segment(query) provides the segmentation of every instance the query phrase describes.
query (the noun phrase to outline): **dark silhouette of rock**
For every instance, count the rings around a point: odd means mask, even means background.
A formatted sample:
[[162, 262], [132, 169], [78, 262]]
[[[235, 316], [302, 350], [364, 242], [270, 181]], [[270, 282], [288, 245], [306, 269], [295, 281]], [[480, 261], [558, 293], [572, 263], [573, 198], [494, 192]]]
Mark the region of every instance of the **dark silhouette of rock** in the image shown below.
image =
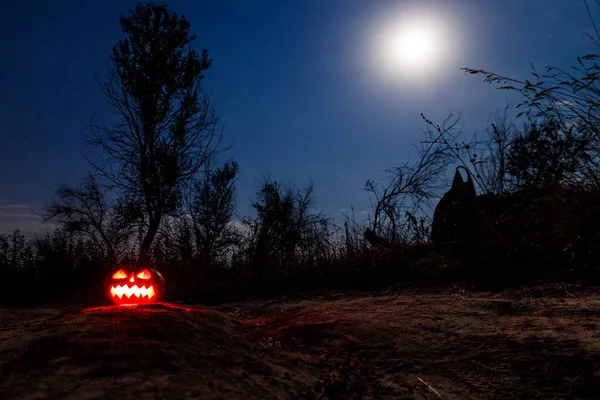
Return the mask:
[[[466, 168], [459, 166], [456, 169], [454, 178], [450, 189], [440, 200], [435, 210], [432, 224], [430, 237], [433, 242], [444, 242], [462, 239], [472, 231], [477, 218], [475, 206], [476, 193], [472, 178], [469, 172]], [[467, 175], [467, 180], [464, 181], [459, 171], [460, 167], [464, 169]]]
[[367, 227], [364, 233], [365, 238], [371, 245], [378, 246], [386, 248], [390, 248], [390, 242], [383, 238], [377, 235], [374, 231]]

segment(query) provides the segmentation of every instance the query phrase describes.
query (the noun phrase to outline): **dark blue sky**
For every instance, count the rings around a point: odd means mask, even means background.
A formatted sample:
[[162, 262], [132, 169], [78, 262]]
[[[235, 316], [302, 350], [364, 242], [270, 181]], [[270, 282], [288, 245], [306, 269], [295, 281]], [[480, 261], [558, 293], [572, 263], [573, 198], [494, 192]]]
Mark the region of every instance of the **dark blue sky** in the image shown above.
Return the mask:
[[[493, 111], [503, 108], [510, 95], [483, 83], [481, 77], [464, 74], [459, 67], [481, 68], [523, 79], [530, 72], [530, 64], [570, 66], [577, 56], [594, 50], [581, 32], [590, 28], [583, 0], [462, 0], [456, 1], [352, 0], [180, 0], [166, 2], [172, 10], [187, 15], [197, 36], [196, 48], [207, 48], [214, 61], [206, 76], [205, 89], [211, 93], [214, 106], [222, 117], [226, 142], [235, 146], [226, 156], [240, 161], [239, 213], [249, 214], [248, 202], [263, 174], [304, 187], [312, 177], [317, 187], [316, 205], [340, 221], [340, 210], [353, 206], [359, 211], [369, 209], [368, 194], [362, 190], [366, 179], [382, 177], [381, 169], [405, 162], [409, 145], [421, 140], [421, 112], [439, 122], [450, 111], [464, 111], [464, 132], [469, 135], [485, 127]], [[57, 183], [76, 183], [88, 172], [82, 153], [84, 143], [83, 130], [93, 114], [106, 110], [95, 80], [106, 72], [110, 49], [122, 36], [118, 17], [132, 8], [136, 1], [123, 0], [49, 1], [6, 1], [0, 14], [0, 232], [20, 226], [26, 231], [34, 230], [40, 219], [32, 212], [51, 201]], [[458, 38], [449, 50], [451, 56], [434, 72], [411, 83], [391, 77], [374, 54], [377, 33], [410, 11], [451, 20], [452, 37]]]

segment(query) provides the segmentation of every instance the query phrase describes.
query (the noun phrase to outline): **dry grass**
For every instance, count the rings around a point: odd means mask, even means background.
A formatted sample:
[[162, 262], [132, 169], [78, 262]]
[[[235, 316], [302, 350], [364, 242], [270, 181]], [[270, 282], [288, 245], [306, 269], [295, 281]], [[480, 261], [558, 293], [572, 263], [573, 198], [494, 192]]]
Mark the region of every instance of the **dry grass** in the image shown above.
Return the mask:
[[163, 305], [152, 308], [119, 310], [102, 308], [84, 310], [41, 310], [5, 309], [1, 311], [0, 399], [63, 398], [77, 399], [110, 397], [118, 390], [120, 398], [246, 398], [250, 399], [289, 398], [324, 399], [343, 398], [450, 399], [594, 398], [600, 391], [600, 344], [596, 317], [600, 311], [600, 291], [553, 285], [493, 294], [457, 287], [437, 293], [416, 290], [374, 295], [364, 294], [346, 295], [336, 294], [293, 301], [280, 300], [233, 303], [210, 309]]

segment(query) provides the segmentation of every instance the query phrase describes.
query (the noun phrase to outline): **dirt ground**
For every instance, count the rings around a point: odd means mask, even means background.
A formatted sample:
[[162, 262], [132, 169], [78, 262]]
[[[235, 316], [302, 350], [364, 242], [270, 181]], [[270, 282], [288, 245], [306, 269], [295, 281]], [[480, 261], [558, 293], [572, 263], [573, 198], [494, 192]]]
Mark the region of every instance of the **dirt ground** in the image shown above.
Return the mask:
[[96, 308], [0, 309], [0, 399], [331, 399], [335, 398], [438, 399], [600, 399], [600, 338], [599, 333], [600, 291], [554, 286], [493, 294], [456, 289], [439, 292], [408, 291], [371, 294], [331, 295], [297, 300], [251, 301], [208, 308], [164, 303], [145, 308]]

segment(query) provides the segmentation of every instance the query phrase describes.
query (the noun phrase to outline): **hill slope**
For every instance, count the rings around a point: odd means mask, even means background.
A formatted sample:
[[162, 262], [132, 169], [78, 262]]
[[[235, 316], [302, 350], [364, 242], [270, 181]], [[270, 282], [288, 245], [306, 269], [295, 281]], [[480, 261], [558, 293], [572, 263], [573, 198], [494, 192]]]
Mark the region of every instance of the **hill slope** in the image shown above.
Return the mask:
[[359, 398], [454, 399], [551, 398], [568, 395], [572, 398], [593, 399], [600, 391], [600, 343], [596, 318], [600, 313], [600, 295], [593, 293], [575, 295], [565, 289], [544, 290], [498, 295], [483, 293], [443, 293], [409, 292], [376, 296], [360, 295], [310, 299], [297, 302], [276, 301], [266, 302], [257, 301], [226, 305], [215, 308], [187, 307], [164, 303], [142, 308], [40, 309], [0, 309], [0, 399], [182, 398], [215, 399]]

